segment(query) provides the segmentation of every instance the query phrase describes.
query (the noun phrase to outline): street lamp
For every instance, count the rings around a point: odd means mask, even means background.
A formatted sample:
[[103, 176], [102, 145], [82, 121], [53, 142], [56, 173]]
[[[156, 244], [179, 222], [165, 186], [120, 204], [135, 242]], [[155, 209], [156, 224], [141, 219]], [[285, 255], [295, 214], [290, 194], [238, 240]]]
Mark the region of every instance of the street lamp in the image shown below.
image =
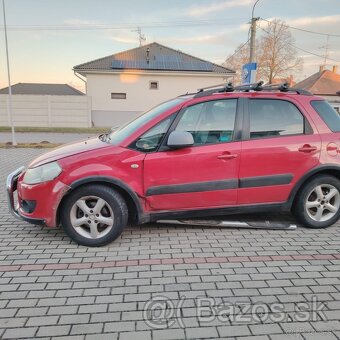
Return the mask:
[[3, 14], [4, 27], [5, 37], [6, 54], [7, 62], [8, 85], [8, 89], [9, 99], [8, 105], [10, 120], [11, 129], [12, 137], [12, 145], [16, 147], [17, 143], [15, 137], [15, 132], [13, 119], [12, 104], [12, 94], [11, 81], [10, 74], [9, 55], [8, 50], [7, 29], [6, 23], [5, 4], [5, 0], [2, 0]]
[[251, 63], [256, 62], [255, 53], [255, 49], [256, 31], [256, 21], [258, 21], [260, 17], [254, 18], [254, 11], [257, 4], [260, 0], [256, 0], [254, 4], [252, 9], [251, 28], [250, 46], [250, 50], [249, 63]]

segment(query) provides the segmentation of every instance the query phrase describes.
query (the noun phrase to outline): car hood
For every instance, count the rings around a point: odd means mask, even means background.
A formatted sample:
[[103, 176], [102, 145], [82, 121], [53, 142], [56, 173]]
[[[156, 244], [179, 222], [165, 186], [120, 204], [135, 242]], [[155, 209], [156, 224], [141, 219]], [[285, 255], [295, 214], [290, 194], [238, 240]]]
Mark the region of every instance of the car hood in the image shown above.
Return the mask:
[[40, 156], [35, 159], [29, 164], [29, 168], [33, 168], [42, 165], [46, 163], [52, 162], [66, 157], [100, 148], [110, 147], [112, 145], [102, 141], [97, 137], [72, 143], [66, 144], [44, 154]]

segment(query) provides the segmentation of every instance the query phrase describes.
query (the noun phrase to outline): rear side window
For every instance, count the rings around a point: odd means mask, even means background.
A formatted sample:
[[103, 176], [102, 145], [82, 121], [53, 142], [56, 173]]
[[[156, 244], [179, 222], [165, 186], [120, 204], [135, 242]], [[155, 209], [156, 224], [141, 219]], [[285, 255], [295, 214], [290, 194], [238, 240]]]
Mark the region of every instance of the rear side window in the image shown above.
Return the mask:
[[289, 135], [304, 134], [304, 118], [300, 111], [296, 107], [295, 105], [287, 101], [282, 100], [260, 99], [252, 99], [249, 104], [250, 126], [250, 139], [266, 138]]
[[327, 101], [311, 101], [312, 106], [317, 112], [326, 124], [331, 131], [336, 132], [340, 132], [340, 117], [339, 115], [332, 107]]

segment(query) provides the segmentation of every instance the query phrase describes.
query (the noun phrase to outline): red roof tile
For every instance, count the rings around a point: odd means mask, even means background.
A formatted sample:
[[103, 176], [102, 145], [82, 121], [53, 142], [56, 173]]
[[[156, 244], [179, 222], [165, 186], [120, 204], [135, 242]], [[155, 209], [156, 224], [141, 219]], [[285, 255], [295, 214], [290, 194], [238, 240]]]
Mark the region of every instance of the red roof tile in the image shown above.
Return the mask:
[[336, 96], [338, 91], [340, 91], [340, 75], [333, 72], [329, 70], [325, 70], [321, 72], [318, 72], [314, 74], [302, 81], [298, 83], [293, 87], [307, 90], [317, 95], [332, 95]]

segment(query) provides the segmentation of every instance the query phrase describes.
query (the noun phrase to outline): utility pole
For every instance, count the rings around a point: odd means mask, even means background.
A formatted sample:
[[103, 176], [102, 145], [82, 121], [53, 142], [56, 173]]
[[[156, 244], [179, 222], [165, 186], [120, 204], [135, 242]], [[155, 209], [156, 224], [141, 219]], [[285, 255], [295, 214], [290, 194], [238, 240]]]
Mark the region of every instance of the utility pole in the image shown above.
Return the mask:
[[256, 18], [252, 17], [251, 22], [251, 27], [250, 46], [250, 50], [249, 63], [253, 63], [256, 62], [256, 56], [255, 58], [256, 48], [255, 46], [256, 42], [256, 23], [259, 19], [258, 17]]
[[11, 80], [10, 75], [9, 54], [8, 50], [7, 29], [6, 23], [5, 4], [5, 0], [2, 0], [3, 14], [4, 27], [5, 37], [6, 55], [7, 61], [7, 65], [8, 85], [8, 92], [9, 96], [8, 107], [10, 119], [12, 138], [12, 145], [16, 147], [17, 143], [15, 137], [15, 133], [13, 117], [12, 104], [12, 95]]
[[256, 73], [257, 69], [256, 58], [256, 22], [260, 19], [259, 17], [255, 18], [254, 15], [254, 11], [257, 4], [260, 0], [256, 0], [253, 6], [252, 11], [252, 15], [250, 25], [251, 23], [250, 31], [251, 35], [250, 36], [250, 47], [249, 62], [243, 66], [242, 73], [243, 71], [243, 82], [244, 84], [248, 83], [252, 83], [256, 82]]

